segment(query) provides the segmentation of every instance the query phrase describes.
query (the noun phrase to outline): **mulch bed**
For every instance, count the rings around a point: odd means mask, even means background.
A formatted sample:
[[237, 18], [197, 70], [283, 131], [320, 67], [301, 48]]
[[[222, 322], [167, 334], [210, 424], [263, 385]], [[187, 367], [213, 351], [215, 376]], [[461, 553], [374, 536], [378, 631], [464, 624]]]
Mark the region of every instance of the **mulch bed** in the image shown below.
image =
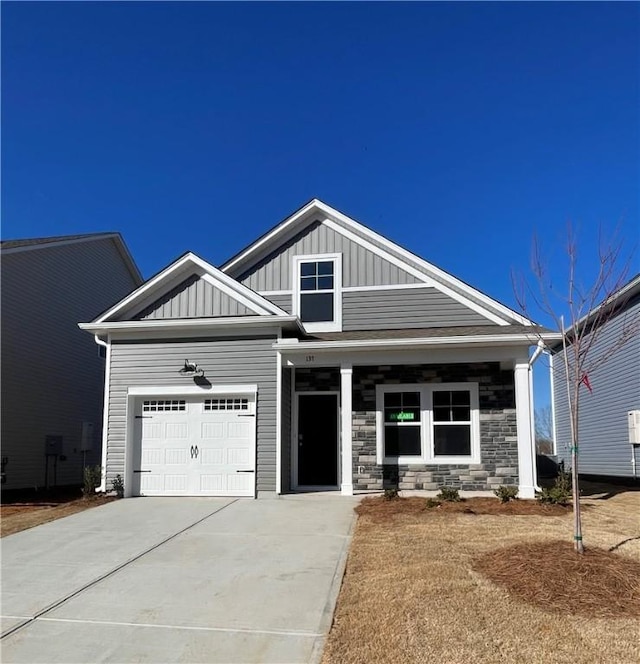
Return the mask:
[[640, 563], [613, 552], [595, 548], [585, 548], [585, 553], [581, 555], [576, 553], [571, 542], [562, 540], [518, 545], [495, 550], [477, 559], [474, 563], [474, 569], [512, 594], [529, 603], [551, 612], [602, 618], [640, 618]]
[[534, 500], [513, 500], [506, 503], [500, 502], [497, 498], [481, 497], [463, 499], [458, 502], [441, 502], [434, 506], [430, 506], [427, 498], [414, 496], [402, 498], [386, 499], [382, 496], [364, 498], [356, 508], [357, 515], [367, 515], [378, 518], [387, 518], [402, 514], [422, 515], [428, 516], [442, 514], [501, 515], [520, 515], [559, 516], [567, 514], [571, 511], [571, 506], [547, 504], [542, 504]]

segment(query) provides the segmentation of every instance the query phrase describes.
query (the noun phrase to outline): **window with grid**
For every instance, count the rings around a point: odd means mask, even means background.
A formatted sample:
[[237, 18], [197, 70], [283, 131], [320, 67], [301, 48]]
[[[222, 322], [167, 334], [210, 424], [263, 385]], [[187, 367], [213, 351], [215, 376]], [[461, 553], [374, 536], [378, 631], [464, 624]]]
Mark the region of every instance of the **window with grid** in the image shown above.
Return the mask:
[[330, 322], [335, 320], [334, 302], [335, 288], [335, 264], [333, 260], [319, 260], [317, 261], [305, 261], [300, 263], [299, 285], [300, 289], [300, 321], [305, 322]]
[[186, 404], [185, 400], [145, 400], [143, 403], [143, 412], [157, 412], [180, 411], [186, 411]]
[[216, 399], [206, 399], [204, 402], [204, 411], [245, 411], [249, 409], [249, 400], [246, 398], [218, 398]]
[[448, 456], [470, 456], [472, 444], [471, 394], [469, 390], [434, 390], [432, 394], [432, 403], [433, 415], [432, 419], [433, 437], [433, 457]]
[[421, 431], [421, 396], [419, 391], [389, 391], [384, 393], [383, 404], [384, 452], [384, 457], [417, 456], [422, 456]]

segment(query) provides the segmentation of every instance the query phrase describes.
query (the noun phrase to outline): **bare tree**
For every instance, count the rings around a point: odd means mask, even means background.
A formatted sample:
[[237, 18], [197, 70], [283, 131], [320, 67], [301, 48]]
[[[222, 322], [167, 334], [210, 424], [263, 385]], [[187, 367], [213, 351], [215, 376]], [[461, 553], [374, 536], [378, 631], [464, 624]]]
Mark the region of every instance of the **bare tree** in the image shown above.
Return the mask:
[[585, 286], [578, 276], [578, 246], [577, 237], [570, 224], [567, 231], [566, 254], [567, 277], [561, 292], [555, 287], [541, 254], [539, 242], [534, 238], [532, 260], [533, 286], [525, 279], [514, 280], [514, 288], [519, 307], [531, 319], [531, 300], [537, 310], [553, 322], [562, 333], [562, 349], [571, 427], [572, 492], [574, 521], [574, 544], [576, 552], [584, 553], [580, 504], [579, 477], [579, 416], [581, 390], [592, 389], [588, 377], [640, 331], [640, 316], [627, 316], [618, 335], [604, 350], [594, 353], [594, 348], [607, 322], [620, 313], [625, 300], [621, 295], [628, 278], [630, 260], [623, 257], [622, 242], [614, 238], [604, 242], [601, 233], [595, 265], [597, 269], [592, 282]]
[[553, 426], [551, 405], [540, 408], [536, 409], [534, 418], [535, 424], [535, 434], [536, 450], [538, 454], [553, 454]]

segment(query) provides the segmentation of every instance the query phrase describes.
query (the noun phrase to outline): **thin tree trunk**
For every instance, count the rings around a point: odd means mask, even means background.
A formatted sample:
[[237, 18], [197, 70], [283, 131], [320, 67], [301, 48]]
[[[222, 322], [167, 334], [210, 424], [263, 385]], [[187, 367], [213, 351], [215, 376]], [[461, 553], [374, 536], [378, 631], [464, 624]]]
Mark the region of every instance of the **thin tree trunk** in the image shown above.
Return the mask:
[[572, 447], [572, 492], [573, 504], [574, 526], [574, 547], [576, 552], [580, 554], [584, 554], [584, 549], [582, 537], [580, 498], [578, 475], [578, 456], [579, 452], [578, 443], [578, 416], [579, 412], [578, 397], [577, 393], [581, 387], [578, 382], [572, 416], [574, 419]]

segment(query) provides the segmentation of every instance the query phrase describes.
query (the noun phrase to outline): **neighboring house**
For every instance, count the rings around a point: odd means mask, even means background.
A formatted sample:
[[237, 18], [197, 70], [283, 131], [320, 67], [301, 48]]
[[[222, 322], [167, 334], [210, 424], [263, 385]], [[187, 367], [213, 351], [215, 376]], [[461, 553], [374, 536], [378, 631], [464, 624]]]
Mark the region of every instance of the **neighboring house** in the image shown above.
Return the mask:
[[483, 491], [504, 484], [519, 485], [521, 497], [533, 497], [536, 486], [529, 348], [536, 339], [530, 321], [318, 200], [313, 200], [217, 269], [192, 253], [184, 255], [92, 323], [79, 326], [107, 342], [107, 407], [105, 411], [103, 462], [108, 478], [123, 475], [126, 495], [202, 495], [245, 496], [325, 489], [340, 489], [343, 494], [398, 485], [402, 489], [434, 489], [443, 485]]
[[[589, 355], [589, 364], [608, 354], [623, 336], [630, 336], [629, 340], [606, 359], [596, 370], [589, 373], [588, 378], [591, 391], [581, 385], [578, 433], [579, 459], [578, 474], [630, 478], [640, 477], [640, 454], [639, 445], [630, 444], [630, 419], [640, 430], [640, 274], [638, 274], [608, 300], [599, 330], [599, 335]], [[571, 439], [568, 400], [562, 346], [557, 344], [552, 347], [553, 357], [553, 395], [555, 415], [556, 456], [570, 468], [571, 459]], [[583, 319], [583, 325], [593, 325], [595, 318], [602, 314], [603, 308], [599, 307]], [[632, 411], [637, 411], [636, 416], [629, 416]]]
[[3, 490], [60, 485], [82, 484], [84, 463], [99, 463], [103, 404], [105, 352], [77, 327], [77, 321], [92, 317], [140, 285], [142, 278], [119, 233], [98, 233], [94, 234], [6, 241], [1, 242], [1, 281], [2, 289], [1, 318], [1, 417]]

